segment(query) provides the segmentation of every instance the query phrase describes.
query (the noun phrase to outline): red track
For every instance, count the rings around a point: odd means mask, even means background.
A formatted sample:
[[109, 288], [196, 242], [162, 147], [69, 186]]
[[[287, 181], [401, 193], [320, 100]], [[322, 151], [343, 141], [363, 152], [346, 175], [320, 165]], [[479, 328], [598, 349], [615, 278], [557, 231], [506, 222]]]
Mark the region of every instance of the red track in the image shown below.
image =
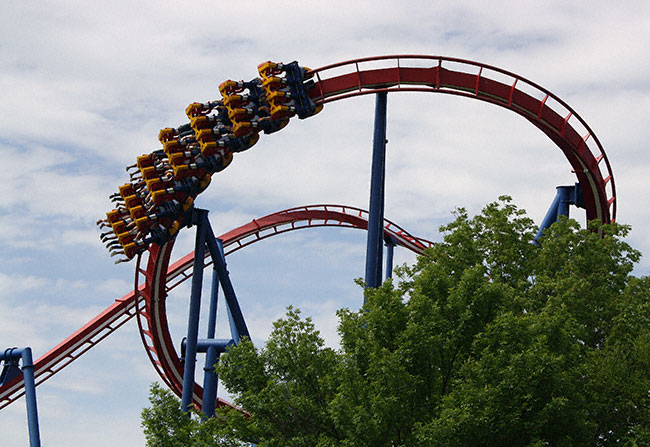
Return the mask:
[[[146, 281], [141, 287], [136, 284], [137, 295], [133, 290], [115, 303], [53, 349], [35, 361], [34, 366], [37, 385], [51, 377], [136, 315], [136, 305], [141, 335], [151, 361], [165, 383], [180, 396], [183, 375], [182, 366], [172, 342], [165, 311], [165, 299], [169, 291], [190, 277], [193, 263], [193, 252], [187, 255], [168, 267], [173, 241], [162, 246], [151, 246], [147, 271], [137, 270], [145, 275]], [[337, 205], [316, 205], [294, 208], [265, 216], [218, 237], [223, 241], [225, 253], [229, 254], [251, 244], [275, 235], [305, 228], [324, 227], [337, 227], [367, 229], [367, 212], [356, 208]], [[431, 242], [413, 236], [387, 219], [384, 229], [386, 235], [390, 235], [401, 245], [417, 253], [431, 246]], [[22, 375], [0, 388], [0, 410], [24, 394]], [[201, 405], [202, 389], [195, 384], [195, 404]]]
[[385, 91], [391, 92], [407, 91], [451, 94], [485, 101], [513, 111], [525, 118], [547, 135], [562, 151], [573, 168], [583, 191], [587, 220], [597, 219], [603, 222], [614, 221], [616, 214], [616, 192], [611, 166], [599, 140], [587, 124], [569, 105], [544, 88], [520, 76], [493, 66], [455, 58], [421, 55], [393, 55], [358, 59], [325, 66], [311, 71], [316, 80], [311, 96], [318, 103], [323, 104], [342, 99]]
[[[510, 110], [524, 117], [543, 132], [562, 150], [572, 167], [582, 188], [588, 220], [614, 221], [616, 214], [616, 192], [611, 166], [599, 140], [584, 120], [567, 104], [546, 89], [520, 76], [495, 67], [461, 59], [422, 55], [396, 55], [359, 59], [326, 66], [311, 71], [316, 80], [310, 96], [320, 104], [356, 96], [381, 92], [409, 91], [451, 94], [485, 101]], [[151, 248], [146, 271], [136, 268], [136, 290], [124, 296], [78, 331], [35, 362], [36, 383], [41, 384], [137, 314], [143, 341], [152, 362], [164, 381], [179, 395], [182, 382], [182, 368], [168, 330], [165, 308], [166, 293], [191, 276], [192, 254], [187, 255], [168, 268], [173, 242]], [[267, 237], [296, 229], [323, 226], [337, 226], [367, 229], [367, 214], [355, 208], [327, 205], [295, 208], [266, 216], [221, 236], [227, 254]], [[384, 231], [412, 251], [420, 252], [430, 243], [414, 237], [388, 221]], [[17, 378], [0, 388], [0, 410], [23, 394], [21, 378]], [[202, 390], [195, 384], [194, 402], [200, 406]], [[145, 274], [145, 284], [141, 287], [137, 285], [140, 274]]]
[[[141, 294], [145, 301], [145, 309], [141, 313], [141, 330], [144, 342], [153, 364], [163, 380], [178, 396], [182, 396], [183, 368], [168, 329], [165, 300], [169, 291], [190, 277], [193, 261], [193, 252], [168, 267], [173, 241], [162, 246], [153, 246], [149, 252], [148, 268], [144, 272], [146, 282]], [[330, 226], [367, 229], [368, 215], [366, 211], [357, 208], [334, 205], [317, 205], [289, 209], [257, 219], [220, 237], [223, 241], [225, 253], [229, 254], [253, 243], [271, 236], [303, 228]], [[422, 254], [424, 249], [431, 246], [431, 242], [413, 236], [387, 219], [384, 226], [384, 235], [393, 237], [397, 244], [403, 246], [416, 253]], [[195, 404], [200, 408], [202, 404], [202, 388], [196, 383], [193, 398]]]

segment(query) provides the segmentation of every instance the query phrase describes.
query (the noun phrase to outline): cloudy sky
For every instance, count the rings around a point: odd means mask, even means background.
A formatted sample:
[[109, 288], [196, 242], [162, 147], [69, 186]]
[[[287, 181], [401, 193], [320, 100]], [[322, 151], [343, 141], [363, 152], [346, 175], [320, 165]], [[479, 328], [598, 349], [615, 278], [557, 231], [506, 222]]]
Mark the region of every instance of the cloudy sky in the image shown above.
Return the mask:
[[[460, 57], [494, 65], [531, 79], [561, 97], [579, 113], [597, 134], [611, 161], [618, 193], [618, 221], [634, 226], [629, 241], [646, 254], [635, 273], [646, 276], [650, 268], [650, 214], [648, 210], [650, 61], [647, 51], [650, 28], [650, 2], [552, 1], [489, 2], [389, 1], [292, 1], [223, 3], [199, 0], [191, 2], [129, 1], [94, 2], [48, 1], [1, 2], [0, 12], [0, 347], [31, 346], [38, 358], [132, 288], [133, 264], [114, 265], [99, 241], [94, 223], [110, 206], [107, 196], [128, 179], [123, 169], [140, 155], [158, 148], [158, 129], [186, 123], [184, 111], [188, 103], [219, 98], [217, 86], [226, 79], [252, 79], [261, 61], [296, 61], [313, 68], [353, 58], [387, 54], [424, 54]], [[540, 132], [514, 113], [486, 104], [449, 96], [401, 93], [389, 96], [386, 216], [422, 238], [438, 239], [437, 226], [449, 220], [456, 205], [473, 211], [507, 193], [539, 223], [558, 186], [576, 181], [563, 154]], [[338, 203], [367, 208], [374, 99], [369, 96], [330, 104], [315, 118], [294, 122], [277, 134], [267, 136], [215, 178], [197, 203], [208, 210], [217, 235], [274, 211], [305, 204]], [[270, 324], [291, 303], [313, 316], [329, 343], [336, 344], [336, 308], [358, 306], [363, 296], [352, 280], [364, 274], [365, 232], [326, 229], [300, 232], [268, 240], [232, 256], [228, 266], [251, 332], [259, 343], [269, 331]], [[45, 445], [143, 446], [139, 413], [147, 404], [148, 386], [157, 379], [140, 343], [134, 320], [37, 389], [42, 438]], [[5, 445], [25, 445], [28, 440], [23, 399], [0, 412], [0, 435]], [[176, 341], [180, 341], [186, 317], [187, 286], [170, 297], [169, 316]], [[186, 229], [177, 244], [175, 258], [191, 250], [193, 233]], [[398, 251], [397, 262], [412, 262], [412, 256]], [[575, 209], [572, 215], [583, 222], [585, 213]]]

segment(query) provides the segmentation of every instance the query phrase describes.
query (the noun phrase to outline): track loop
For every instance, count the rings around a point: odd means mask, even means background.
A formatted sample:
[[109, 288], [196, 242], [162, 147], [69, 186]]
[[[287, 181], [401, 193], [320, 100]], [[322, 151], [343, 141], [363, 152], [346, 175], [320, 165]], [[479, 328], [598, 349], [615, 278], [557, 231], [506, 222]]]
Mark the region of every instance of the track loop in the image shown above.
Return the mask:
[[[182, 396], [183, 368], [170, 334], [166, 315], [165, 301], [169, 291], [191, 277], [191, 272], [193, 265], [193, 253], [188, 254], [168, 267], [173, 244], [172, 241], [160, 246], [154, 244], [150, 249], [146, 278], [147, 282], [142, 291], [146, 304], [145, 309], [148, 331], [151, 335], [152, 342], [147, 338], [143, 337], [147, 351], [152, 351], [150, 357], [161, 377], [178, 396]], [[228, 254], [269, 237], [300, 229], [319, 227], [334, 227], [367, 229], [368, 221], [368, 212], [359, 208], [337, 205], [312, 205], [288, 209], [256, 219], [219, 237], [223, 241], [224, 251]], [[384, 227], [384, 236], [392, 238], [397, 244], [421, 255], [425, 249], [432, 246], [432, 242], [414, 236], [392, 222], [385, 220]], [[199, 409], [202, 405], [202, 388], [195, 383], [193, 399], [194, 403]], [[230, 405], [225, 401], [219, 400], [218, 405]]]

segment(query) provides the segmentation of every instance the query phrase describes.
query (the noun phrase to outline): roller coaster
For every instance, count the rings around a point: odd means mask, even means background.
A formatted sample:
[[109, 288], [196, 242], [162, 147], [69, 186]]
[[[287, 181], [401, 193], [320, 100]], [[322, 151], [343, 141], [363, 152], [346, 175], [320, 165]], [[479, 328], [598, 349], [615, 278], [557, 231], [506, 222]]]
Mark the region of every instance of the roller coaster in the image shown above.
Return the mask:
[[[586, 219], [612, 223], [616, 215], [616, 192], [612, 170], [601, 143], [586, 122], [566, 103], [546, 89], [518, 75], [493, 66], [456, 58], [422, 55], [394, 55], [356, 59], [313, 69], [290, 63], [265, 62], [258, 66], [259, 77], [246, 81], [227, 80], [219, 85], [221, 99], [187, 106], [188, 123], [159, 131], [160, 149], [137, 157], [136, 163], [126, 168], [131, 178], [110, 197], [115, 207], [97, 223], [104, 232], [99, 236], [119, 263], [136, 259], [134, 288], [32, 364], [36, 385], [43, 383], [136, 316], [146, 354], [163, 382], [183, 400], [184, 409], [192, 404], [200, 410], [229, 403], [216, 398], [215, 384], [208, 374], [204, 380], [205, 391], [194, 379], [196, 352], [207, 352], [206, 366], [213, 364], [216, 355], [249, 334], [225, 265], [225, 256], [267, 238], [300, 229], [320, 227], [337, 227], [369, 230], [366, 263], [366, 282], [371, 288], [381, 284], [382, 242], [389, 246], [386, 271], [390, 277], [392, 246], [400, 246], [420, 255], [434, 243], [415, 236], [383, 217], [384, 202], [386, 96], [395, 92], [442, 93], [486, 102], [519, 114], [546, 135], [565, 155], [578, 181], [571, 187], [561, 187], [541, 227], [540, 232], [573, 204], [585, 209]], [[195, 198], [208, 187], [214, 176], [231, 165], [235, 154], [249, 149], [259, 141], [261, 134], [270, 135], [283, 129], [294, 116], [304, 120], [318, 114], [327, 103], [368, 94], [376, 95], [375, 126], [369, 211], [342, 205], [312, 205], [288, 209], [263, 216], [215, 238], [205, 212], [194, 207]], [[208, 329], [208, 339], [197, 339], [198, 310], [191, 301], [188, 335], [179, 355], [171, 338], [166, 313], [166, 298], [171, 290], [191, 278], [193, 299], [199, 300], [203, 269], [211, 264], [223, 289], [231, 327], [232, 340], [215, 340], [213, 327]], [[24, 378], [6, 358], [0, 380], [0, 410], [25, 394]], [[178, 232], [185, 226], [198, 228], [195, 250], [170, 265], [172, 249]]]

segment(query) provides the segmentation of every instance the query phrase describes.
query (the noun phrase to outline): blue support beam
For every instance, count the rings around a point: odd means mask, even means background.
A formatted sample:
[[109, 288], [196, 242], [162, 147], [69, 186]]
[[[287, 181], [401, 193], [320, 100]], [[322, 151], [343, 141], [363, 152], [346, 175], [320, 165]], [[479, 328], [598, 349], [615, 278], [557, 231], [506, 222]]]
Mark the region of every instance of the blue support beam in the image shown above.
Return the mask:
[[207, 227], [208, 232], [207, 243], [224, 295], [227, 307], [228, 315], [231, 326], [231, 334], [236, 343], [243, 337], [250, 337], [243, 315], [228, 273], [223, 247], [219, 245], [212, 231], [211, 227]]
[[557, 214], [558, 218], [561, 216], [569, 217], [569, 207], [571, 203], [570, 201], [571, 191], [572, 187], [557, 187], [557, 195], [559, 199]]
[[[236, 344], [234, 339], [197, 339], [197, 353], [207, 353], [210, 349], [214, 348], [218, 354], [224, 353], [229, 347]], [[183, 339], [181, 343], [181, 354], [184, 355], [186, 351], [187, 347], [187, 340]]]
[[385, 279], [392, 278], [393, 268], [393, 258], [394, 248], [396, 244], [391, 237], [388, 237], [385, 242], [386, 248], [386, 262]]
[[[204, 375], [203, 411], [205, 416], [214, 416], [216, 407], [218, 378], [214, 370], [214, 366], [219, 356], [229, 345], [238, 343], [241, 337], [250, 337], [246, 324], [227, 270], [222, 242], [215, 237], [209, 221], [207, 210], [196, 209], [192, 210], [192, 224], [196, 226], [196, 237], [187, 336], [182, 343], [182, 356], [184, 360], [184, 371], [182, 397], [182, 407], [184, 411], [190, 410], [193, 400], [193, 394], [197, 352], [206, 352]], [[198, 335], [205, 252], [207, 247], [213, 263], [212, 289], [208, 322], [207, 339], [199, 340]], [[222, 340], [215, 340], [219, 285], [223, 290], [230, 324], [232, 339]]]
[[8, 376], [7, 371], [13, 370], [20, 358], [22, 361], [22, 370], [24, 381], [28, 423], [28, 428], [30, 440], [30, 447], [41, 447], [36, 395], [36, 388], [34, 374], [34, 368], [31, 348], [27, 347], [22, 349], [12, 348], [6, 350], [0, 354], [0, 361], [6, 362], [1, 376], [6, 380]]
[[[216, 347], [212, 346], [207, 349], [204, 368], [203, 397], [203, 402], [202, 411], [206, 418], [214, 416], [216, 408], [216, 402], [218, 378], [214, 367], [217, 359], [217, 352]], [[218, 301], [219, 279], [216, 269], [213, 269], [211, 297], [207, 333], [207, 339], [214, 339], [216, 332], [217, 310]]]
[[535, 243], [543, 234], [543, 232], [559, 219], [559, 216], [569, 217], [569, 205], [576, 205], [577, 207], [584, 208], [584, 204], [580, 186], [577, 182], [575, 185], [569, 186], [560, 186], [556, 187], [556, 195], [544, 218], [534, 239]]
[[206, 239], [206, 232], [208, 223], [206, 210], [195, 209], [193, 215], [195, 224], [197, 229], [194, 256], [193, 272], [191, 288], [190, 305], [188, 321], [187, 340], [187, 346], [184, 365], [184, 371], [182, 397], [182, 407], [183, 411], [189, 411], [193, 401], [193, 395], [196, 360], [196, 346], [198, 338], [198, 333], [203, 276]]
[[367, 243], [365, 277], [366, 287], [378, 288], [382, 281], [382, 257], [384, 197], [386, 141], [387, 92], [376, 93], [376, 99], [374, 129], [370, 193], [369, 213]]

